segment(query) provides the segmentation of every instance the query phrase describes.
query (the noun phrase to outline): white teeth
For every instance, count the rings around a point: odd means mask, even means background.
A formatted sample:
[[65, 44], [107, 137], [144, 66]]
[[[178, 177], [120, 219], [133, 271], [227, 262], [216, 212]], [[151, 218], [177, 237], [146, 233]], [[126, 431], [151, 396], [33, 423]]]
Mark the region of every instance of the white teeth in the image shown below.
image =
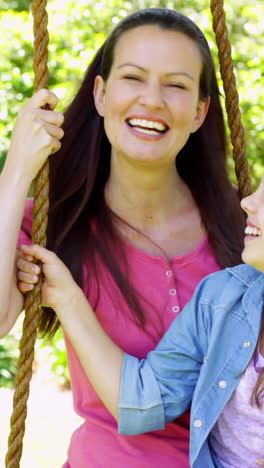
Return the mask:
[[[166, 129], [165, 125], [159, 122], [146, 120], [144, 119], [138, 119], [134, 118], [136, 119], [129, 119], [129, 124], [133, 126], [140, 127], [142, 127], [152, 129], [156, 129], [159, 131], [165, 131]], [[154, 134], [156, 134], [155, 132]]]
[[248, 226], [245, 229], [245, 234], [250, 235], [257, 236], [261, 236], [261, 231], [258, 229], [254, 227]]
[[157, 135], [157, 131], [146, 129], [138, 127], [136, 127], [136, 130], [141, 133], [146, 134], [153, 135]]

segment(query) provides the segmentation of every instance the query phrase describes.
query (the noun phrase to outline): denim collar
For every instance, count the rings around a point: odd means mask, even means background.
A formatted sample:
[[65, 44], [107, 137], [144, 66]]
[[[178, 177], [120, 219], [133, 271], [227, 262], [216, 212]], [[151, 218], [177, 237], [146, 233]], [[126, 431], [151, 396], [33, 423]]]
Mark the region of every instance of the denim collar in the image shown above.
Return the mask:
[[258, 277], [263, 277], [263, 281], [264, 279], [264, 273], [262, 273], [253, 267], [249, 265], [245, 264], [241, 264], [231, 268], [227, 268], [227, 269], [230, 273], [232, 275], [236, 277], [247, 286], [249, 287], [255, 282]]
[[260, 324], [262, 314], [264, 299], [264, 274], [257, 270], [253, 267], [245, 264], [241, 264], [232, 268], [227, 268], [230, 274], [234, 276], [244, 284], [247, 288], [245, 293], [242, 299], [242, 306], [247, 315], [248, 320], [253, 328], [256, 335], [258, 336], [259, 332]]

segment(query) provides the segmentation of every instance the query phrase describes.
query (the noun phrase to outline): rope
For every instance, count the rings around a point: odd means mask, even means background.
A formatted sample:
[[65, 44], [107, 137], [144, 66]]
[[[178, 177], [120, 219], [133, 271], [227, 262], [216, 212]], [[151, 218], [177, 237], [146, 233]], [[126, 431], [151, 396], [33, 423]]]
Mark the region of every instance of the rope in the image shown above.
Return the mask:
[[248, 163], [246, 156], [246, 146], [243, 126], [241, 120], [241, 115], [239, 107], [239, 99], [236, 87], [236, 81], [234, 73], [233, 64], [231, 53], [231, 46], [228, 37], [228, 31], [225, 23], [224, 0], [211, 0], [211, 10], [213, 18], [213, 28], [215, 33], [219, 54], [218, 52], [220, 66], [220, 70], [226, 97], [226, 107], [228, 118], [228, 122], [231, 133], [231, 139], [233, 147], [233, 157], [235, 165], [235, 171], [238, 182], [238, 186], [239, 194], [241, 198], [250, 194], [251, 192], [251, 184]]
[[[6, 468], [19, 468], [22, 452], [23, 438], [25, 430], [25, 423], [27, 412], [27, 402], [29, 394], [29, 387], [32, 374], [32, 368], [39, 316], [39, 308], [41, 300], [41, 278], [34, 290], [28, 293], [25, 302], [25, 314], [22, 337], [20, 343], [20, 353], [13, 400], [13, 411], [10, 424], [11, 428], [8, 443], [8, 451], [6, 457]], [[48, 70], [47, 66], [48, 52], [48, 42], [47, 21], [48, 19], [46, 11], [47, 0], [33, 0], [32, 9], [34, 24], [33, 23], [34, 35], [34, 62], [33, 66], [35, 74], [35, 89], [36, 91], [42, 88], [47, 88], [48, 82]], [[45, 246], [46, 244], [46, 230], [48, 219], [48, 208], [49, 204], [48, 197], [49, 185], [48, 181], [49, 169], [48, 160], [39, 172], [35, 180], [35, 189], [33, 215], [32, 242]]]

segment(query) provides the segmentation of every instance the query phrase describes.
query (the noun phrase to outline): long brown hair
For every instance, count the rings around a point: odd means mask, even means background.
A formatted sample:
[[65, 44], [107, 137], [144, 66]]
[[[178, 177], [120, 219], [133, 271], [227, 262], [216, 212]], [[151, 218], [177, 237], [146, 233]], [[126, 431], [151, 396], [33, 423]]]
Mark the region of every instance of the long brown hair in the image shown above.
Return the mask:
[[[104, 188], [109, 175], [111, 147], [104, 130], [103, 119], [98, 115], [94, 105], [93, 92], [94, 78], [100, 73], [105, 81], [110, 73], [114, 57], [115, 45], [124, 32], [143, 25], [156, 25], [163, 29], [181, 32], [191, 38], [197, 45], [201, 53], [203, 65], [200, 80], [200, 100], [206, 100], [211, 97], [210, 109], [203, 125], [196, 133], [190, 135], [188, 142], [177, 156], [176, 165], [179, 173], [190, 189], [198, 208], [216, 258], [221, 267], [233, 266], [241, 262], [241, 257], [244, 220], [236, 191], [232, 186], [227, 175], [226, 160], [226, 136], [216, 77], [210, 50], [204, 35], [190, 19], [174, 10], [153, 8], [138, 11], [132, 14], [119, 23], [94, 58], [73, 101], [65, 113], [63, 147], [50, 159], [50, 204], [48, 230], [48, 248], [56, 252], [69, 268], [78, 284], [82, 285], [82, 266], [87, 254], [89, 259], [89, 272], [98, 278], [96, 258], [100, 258], [111, 274], [125, 300], [132, 310], [134, 319], [140, 327], [144, 328], [144, 312], [137, 295], [126, 276], [126, 260], [114, 221], [113, 214], [106, 204], [104, 196]], [[40, 332], [53, 335], [59, 325], [57, 317], [52, 309], [44, 308], [40, 325]], [[91, 220], [96, 221], [96, 234], [92, 227]]]
[[[252, 400], [256, 402], [257, 407], [261, 408], [261, 400], [264, 395], [264, 368], [263, 368], [260, 373], [258, 377], [257, 381], [252, 394]], [[264, 311], [262, 311], [262, 318], [261, 329], [259, 339], [259, 344], [262, 344], [264, 341]]]

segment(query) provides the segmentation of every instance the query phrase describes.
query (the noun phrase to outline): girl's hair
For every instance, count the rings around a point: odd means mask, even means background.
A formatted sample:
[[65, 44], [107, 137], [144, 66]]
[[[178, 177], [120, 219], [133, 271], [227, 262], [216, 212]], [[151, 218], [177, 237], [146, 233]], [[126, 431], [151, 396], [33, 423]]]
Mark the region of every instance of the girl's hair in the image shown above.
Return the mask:
[[[89, 258], [89, 274], [98, 279], [98, 258], [110, 273], [129, 307], [133, 318], [140, 327], [144, 328], [144, 314], [142, 304], [127, 277], [127, 267], [122, 245], [116, 226], [115, 217], [105, 202], [104, 188], [109, 175], [111, 147], [105, 133], [103, 120], [96, 111], [93, 96], [93, 88], [96, 75], [101, 74], [105, 81], [109, 77], [113, 61], [116, 43], [126, 31], [146, 25], [155, 25], [163, 30], [180, 32], [192, 39], [196, 44], [201, 54], [203, 64], [200, 80], [200, 100], [206, 100], [211, 97], [210, 107], [205, 121], [198, 131], [190, 135], [188, 142], [178, 155], [176, 161], [178, 172], [189, 188], [199, 209], [202, 221], [208, 233], [210, 243], [220, 267], [232, 266], [241, 262], [241, 256], [244, 220], [236, 190], [232, 186], [227, 175], [226, 160], [226, 136], [216, 77], [210, 51], [204, 35], [192, 21], [183, 15], [173, 10], [156, 8], [149, 8], [132, 14], [119, 23], [94, 58], [74, 99], [65, 114], [64, 130], [65, 134], [61, 150], [50, 159], [50, 204], [48, 230], [48, 248], [56, 252], [69, 268], [78, 284], [82, 286], [83, 279], [82, 270], [85, 258]], [[60, 324], [52, 309], [44, 308], [39, 330], [52, 336]], [[100, 293], [100, 285], [97, 280], [98, 289]]]
[[[253, 391], [251, 400], [256, 403], [257, 407], [261, 408], [262, 407], [261, 400], [263, 398], [264, 394], [264, 368], [263, 368], [260, 373]], [[258, 346], [260, 345], [259, 344], [264, 342], [264, 309], [262, 312], [262, 318], [261, 329], [260, 333]], [[257, 347], [255, 351], [256, 353], [257, 349]]]
[[257, 406], [260, 408], [262, 408], [261, 399], [263, 398], [264, 392], [264, 368], [263, 368], [260, 373], [255, 387], [253, 391], [253, 395], [252, 396], [255, 401]]

